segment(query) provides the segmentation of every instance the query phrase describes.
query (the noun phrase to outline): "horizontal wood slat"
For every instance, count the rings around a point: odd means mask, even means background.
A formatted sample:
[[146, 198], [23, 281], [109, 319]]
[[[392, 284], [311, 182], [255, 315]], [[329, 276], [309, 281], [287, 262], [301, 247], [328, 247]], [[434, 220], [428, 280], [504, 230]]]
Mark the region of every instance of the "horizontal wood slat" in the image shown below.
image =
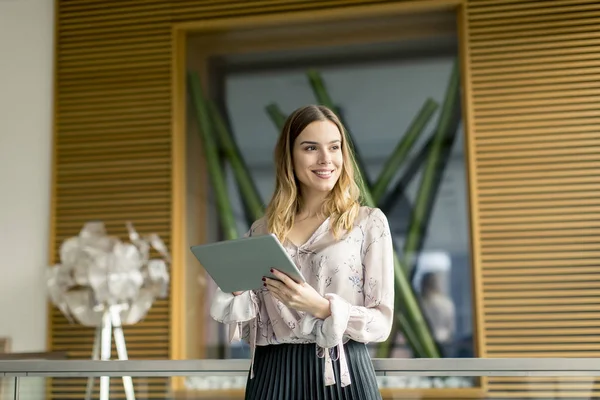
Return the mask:
[[600, 10], [600, 5], [596, 2], [588, 0], [574, 0], [570, 2], [551, 0], [540, 4], [530, 3], [530, 7], [525, 7], [526, 0], [521, 4], [519, 10], [512, 7], [501, 9], [485, 9], [477, 11], [477, 7], [474, 3], [470, 16], [470, 22], [485, 20], [493, 20], [497, 22], [500, 19], [505, 20], [511, 20], [515, 17], [533, 16], [537, 18], [546, 15], [561, 15], [567, 13], [581, 13], [580, 16], [585, 16], [585, 12], [589, 11]]
[[[600, 233], [600, 198], [594, 195], [600, 187], [600, 113], [597, 105], [600, 98], [600, 2], [587, 0], [509, 1], [468, 0], [469, 57], [472, 90], [473, 136], [478, 224], [481, 296], [480, 301], [485, 357], [597, 357], [600, 350], [600, 300], [600, 251], [597, 238]], [[600, 386], [595, 381], [578, 378], [566, 383], [560, 379], [491, 377], [487, 380], [489, 396], [493, 398], [587, 398], [600, 396]]]
[[[492, 1], [492, 4], [490, 5], [474, 8], [472, 12], [473, 15], [493, 13], [510, 12], [515, 12], [529, 10], [536, 10], [539, 6], [534, 3], [522, 2], [521, 4], [517, 3], [494, 5]], [[553, 0], [551, 4], [548, 4], [548, 7], [555, 7], [559, 6], [572, 5], [572, 0]], [[579, 2], [582, 4], [594, 4], [596, 0], [584, 0]]]
[[482, 26], [477, 28], [478, 36], [471, 39], [474, 42], [489, 39], [493, 39], [507, 37], [521, 37], [529, 35], [536, 35], [545, 32], [553, 32], [557, 33], [568, 32], [575, 32], [589, 25], [593, 25], [597, 23], [598, 17], [593, 16], [588, 18], [584, 17], [580, 18], [548, 21], [531, 21], [526, 24], [520, 24], [519, 29], [507, 29], [500, 26]]
[[[568, 19], [575, 20], [590, 17], [596, 17], [600, 14], [597, 11], [597, 4], [587, 5], [588, 9], [587, 12], [579, 13], [568, 7], [554, 8], [554, 13], [549, 13], [538, 15], [534, 15], [527, 13], [529, 15], [519, 15], [519, 13], [508, 18], [480, 18], [469, 21], [469, 28], [493, 27], [504, 26], [508, 29], [527, 29], [528, 24], [537, 23], [553, 23], [566, 20], [563, 16], [570, 14]], [[544, 4], [539, 4], [538, 8], [542, 9], [547, 7], [548, 3]], [[469, 6], [478, 7], [469, 0], [468, 2]], [[555, 0], [547, 0], [550, 2]], [[544, 3], [546, 0], [542, 0]]]

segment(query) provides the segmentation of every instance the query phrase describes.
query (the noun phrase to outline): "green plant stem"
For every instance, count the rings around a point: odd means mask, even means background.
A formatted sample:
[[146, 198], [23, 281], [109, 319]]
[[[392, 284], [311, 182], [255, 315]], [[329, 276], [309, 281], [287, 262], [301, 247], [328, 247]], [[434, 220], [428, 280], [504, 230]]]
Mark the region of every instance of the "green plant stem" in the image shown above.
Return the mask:
[[274, 124], [279, 134], [283, 129], [284, 125], [287, 118], [276, 103], [272, 103], [268, 105], [265, 108], [271, 120]]
[[378, 203], [385, 214], [390, 213], [397, 201], [401, 200], [401, 197], [412, 180], [416, 176], [428, 154], [431, 147], [433, 132], [427, 135], [429, 138], [416, 155], [410, 159], [408, 164], [404, 169], [400, 178], [396, 183], [392, 191], [386, 194], [382, 200]]
[[411, 150], [413, 146], [424, 129], [432, 116], [438, 107], [438, 105], [433, 99], [427, 99], [414, 119], [390, 156], [386, 161], [383, 168], [374, 184], [372, 188], [372, 195], [376, 203], [379, 203], [393, 178]]
[[218, 149], [214, 137], [210, 114], [204, 97], [200, 80], [197, 75], [189, 72], [188, 77], [191, 97], [199, 127], [199, 131], [202, 141], [202, 145], [209, 175], [213, 190], [215, 195], [218, 212], [225, 239], [229, 240], [238, 238], [238, 234], [232, 206], [228, 194], [225, 180], [219, 158]]
[[[439, 353], [417, 301], [407, 276], [405, 273], [406, 269], [402, 264], [395, 250], [394, 251], [394, 271], [396, 304], [401, 303], [406, 311], [407, 315], [407, 319], [412, 327], [414, 332], [413, 336], [419, 338], [420, 343], [420, 347], [413, 347], [413, 351], [420, 357], [439, 358]], [[366, 205], [370, 207], [376, 207], [369, 189], [365, 185], [364, 189], [366, 194], [365, 199]], [[387, 341], [380, 344], [378, 351], [384, 352], [388, 352], [391, 347], [391, 342], [395, 336], [391, 336]], [[420, 352], [422, 348], [423, 353]]]
[[264, 215], [264, 205], [253, 179], [237, 145], [232, 135], [226, 126], [224, 121], [215, 104], [210, 100], [206, 102], [212, 118], [213, 126], [217, 133], [222, 147], [228, 160], [231, 165], [243, 201], [247, 210], [251, 215], [254, 222]]
[[[409, 346], [415, 354], [425, 354], [426, 352], [422, 347], [417, 335], [413, 330], [411, 324], [403, 313], [399, 312], [397, 315], [396, 321], [397, 327], [391, 331], [396, 332], [400, 330], [403, 334]], [[394, 350], [392, 347], [386, 355], [385, 353], [380, 357], [391, 357], [390, 353]]]
[[418, 247], [424, 232], [423, 228], [427, 212], [428, 204], [430, 204], [431, 196], [434, 190], [434, 185], [436, 174], [442, 173], [439, 170], [439, 163], [443, 149], [444, 141], [452, 124], [452, 116], [459, 99], [458, 95], [459, 85], [459, 81], [457, 64], [455, 61], [445, 96], [437, 126], [425, 165], [417, 195], [415, 201], [415, 206], [412, 213], [404, 248], [405, 266], [408, 268], [407, 273], [410, 275]]
[[[410, 330], [402, 329], [408, 341], [413, 341], [412, 349], [417, 357], [439, 358], [440, 354], [423, 315], [413, 289], [405, 272], [406, 268], [402, 264], [396, 252], [394, 250], [394, 271], [396, 287], [395, 290], [397, 309], [399, 302], [405, 311], [403, 318], [408, 322], [405, 324], [396, 325], [389, 337], [387, 341], [380, 343], [378, 350], [378, 354], [389, 354], [392, 349], [392, 344], [395, 338], [398, 328], [412, 327]], [[403, 313], [396, 311], [397, 315]]]
[[[415, 257], [426, 231], [423, 227], [425, 226], [429, 208], [433, 205], [432, 196], [436, 189], [436, 177], [443, 173], [440, 162], [444, 147], [445, 139], [451, 134], [455, 134], [457, 127], [453, 118], [459, 103], [459, 80], [457, 64], [455, 61], [448, 84], [438, 123], [429, 147], [424, 169], [411, 217], [408, 233], [403, 252], [404, 260], [402, 267], [407, 277], [411, 277]], [[392, 349], [388, 344], [385, 350], [381, 348], [381, 353], [390, 356]], [[394, 337], [397, 332], [397, 328], [393, 327], [390, 337]], [[414, 324], [421, 322], [409, 321]], [[436, 346], [432, 339], [431, 345]], [[416, 313], [410, 315], [416, 317]]]

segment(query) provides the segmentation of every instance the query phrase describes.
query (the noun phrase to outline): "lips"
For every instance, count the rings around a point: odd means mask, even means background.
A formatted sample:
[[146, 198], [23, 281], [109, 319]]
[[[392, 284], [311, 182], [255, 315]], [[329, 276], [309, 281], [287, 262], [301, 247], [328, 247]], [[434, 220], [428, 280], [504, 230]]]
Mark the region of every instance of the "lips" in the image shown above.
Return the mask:
[[333, 170], [313, 170], [312, 172], [318, 177], [322, 179], [326, 179], [330, 178], [333, 174]]

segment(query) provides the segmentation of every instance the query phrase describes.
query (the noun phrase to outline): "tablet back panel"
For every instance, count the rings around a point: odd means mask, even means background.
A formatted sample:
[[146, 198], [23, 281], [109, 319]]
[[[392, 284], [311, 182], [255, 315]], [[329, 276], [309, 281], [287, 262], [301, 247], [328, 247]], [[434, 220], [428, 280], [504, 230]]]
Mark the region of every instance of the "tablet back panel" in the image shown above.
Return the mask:
[[270, 272], [270, 268], [275, 268], [289, 275], [297, 281], [304, 281], [304, 278], [286, 251], [274, 235], [268, 234], [202, 245], [192, 246], [191, 251], [223, 292], [229, 292], [260, 289], [263, 285], [262, 276], [275, 278]]

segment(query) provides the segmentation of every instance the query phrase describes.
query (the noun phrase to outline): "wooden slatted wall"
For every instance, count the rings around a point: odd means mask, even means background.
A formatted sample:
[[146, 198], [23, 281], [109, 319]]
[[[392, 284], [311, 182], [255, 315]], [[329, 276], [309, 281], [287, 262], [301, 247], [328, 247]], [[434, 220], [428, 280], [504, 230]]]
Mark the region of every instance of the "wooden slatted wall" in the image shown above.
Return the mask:
[[[600, 4], [595, 0], [467, 0], [467, 69], [472, 96], [470, 122], [472, 142], [475, 254], [480, 276], [478, 288], [482, 357], [600, 356], [599, 277], [595, 234], [600, 233], [596, 213], [600, 208], [595, 191], [599, 186], [600, 142], [598, 101], [600, 97]], [[375, 0], [264, 0], [260, 1], [140, 0], [57, 0], [55, 166], [53, 244], [55, 262], [61, 240], [76, 234], [86, 220], [103, 219], [112, 233], [124, 236], [124, 221], [130, 218], [141, 232], [157, 232], [171, 245], [171, 103], [171, 25], [176, 22], [313, 9], [382, 2]], [[171, 298], [157, 303], [144, 323], [125, 329], [131, 358], [169, 358], [169, 325]], [[548, 380], [495, 378], [488, 381], [492, 397], [557, 396], [556, 387], [567, 397], [589, 397], [590, 381], [568, 380], [570, 392]], [[93, 331], [69, 324], [56, 309], [50, 311], [49, 349], [68, 351], [70, 358], [88, 358], [91, 353]], [[82, 398], [85, 381], [57, 380], [52, 387], [53, 398]], [[164, 398], [164, 380], [146, 381], [146, 397]], [[112, 398], [123, 398], [122, 393], [113, 393]]]
[[[469, 65], [472, 95], [472, 122], [474, 174], [476, 250], [480, 268], [481, 307], [479, 315], [483, 324], [482, 348], [484, 357], [599, 357], [600, 353], [600, 251], [598, 244], [600, 229], [600, 59], [600, 3], [596, 0], [469, 0], [467, 9]], [[490, 378], [489, 387], [491, 397], [590, 398], [600, 396], [600, 385], [589, 379], [571, 378], [557, 381], [553, 378], [537, 379]]]
[[[64, 239], [76, 235], [86, 221], [96, 219], [105, 220], [109, 232], [125, 238], [125, 220], [132, 220], [139, 232], [156, 232], [171, 245], [172, 202], [171, 72], [172, 23], [218, 18], [317, 9], [382, 2], [382, 0], [265, 0], [258, 1], [146, 0], [56, 0], [55, 177], [54, 181], [52, 247], [54, 262], [58, 262], [58, 249]], [[171, 298], [157, 302], [143, 323], [125, 329], [130, 359], [171, 359], [169, 348], [172, 333], [169, 328]], [[50, 350], [67, 351], [70, 359], [83, 359], [91, 357], [94, 330], [71, 324], [54, 307], [50, 311], [49, 346]], [[51, 386], [52, 398], [83, 398], [86, 382], [82, 379], [55, 379]], [[165, 398], [166, 381], [161, 379], [139, 379], [134, 382], [145, 398]], [[124, 398], [119, 380], [113, 378], [111, 398]]]
[[[78, 233], [85, 221], [93, 219], [105, 220], [108, 231], [125, 239], [125, 222], [130, 218], [139, 232], [157, 232], [170, 246], [171, 202], [171, 136], [170, 26], [168, 18], [169, 3], [161, 1], [58, 1], [57, 16], [55, 174], [55, 211], [54, 246], [58, 255], [58, 247], [63, 240]], [[129, 358], [169, 358], [169, 299], [157, 301], [146, 319], [140, 324], [125, 328]], [[52, 308], [50, 324], [50, 346], [52, 350], [67, 351], [70, 359], [91, 358], [94, 330], [69, 324], [57, 308]], [[53, 399], [83, 398], [86, 381], [82, 379], [55, 379], [52, 386]], [[166, 379], [136, 380], [137, 390], [164, 393]], [[111, 398], [123, 398], [120, 381], [113, 378]], [[113, 358], [116, 353], [113, 340]]]

